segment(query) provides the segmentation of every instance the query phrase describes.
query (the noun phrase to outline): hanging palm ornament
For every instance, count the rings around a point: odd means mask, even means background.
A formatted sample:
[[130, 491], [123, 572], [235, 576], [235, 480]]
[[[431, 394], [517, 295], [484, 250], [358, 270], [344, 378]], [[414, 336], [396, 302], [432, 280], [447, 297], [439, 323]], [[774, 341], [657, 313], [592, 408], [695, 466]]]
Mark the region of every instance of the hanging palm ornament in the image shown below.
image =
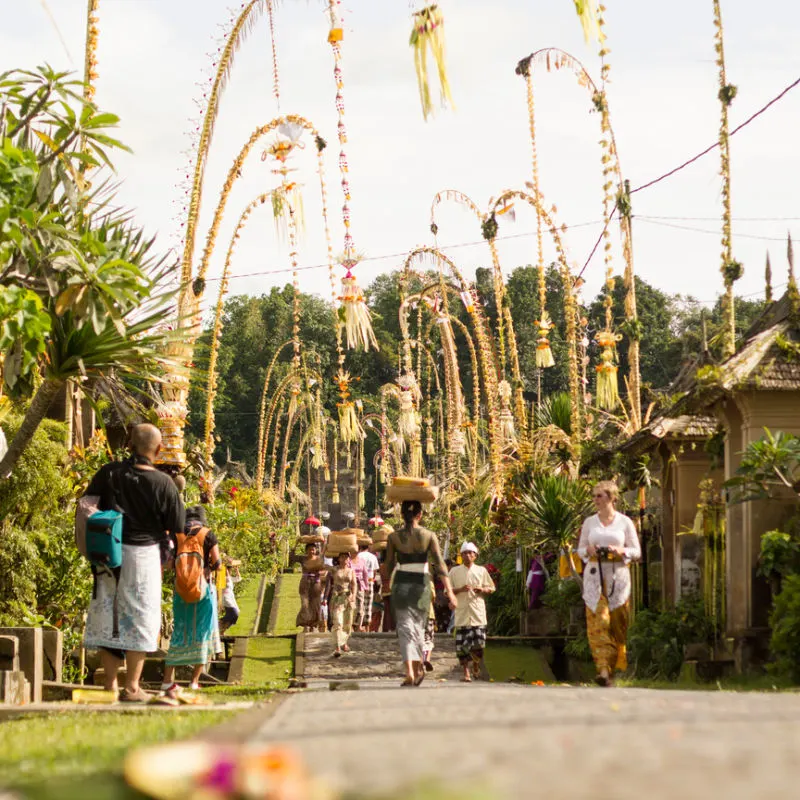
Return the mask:
[[599, 14], [600, 10], [598, 0], [573, 0], [576, 11], [580, 19], [584, 34], [585, 39], [587, 43], [594, 41], [601, 42], [605, 39], [599, 20]]
[[502, 442], [505, 447], [516, 442], [516, 436], [513, 413], [511, 409], [512, 388], [508, 380], [500, 380], [498, 387], [498, 392], [500, 400], [500, 409], [499, 416]]
[[347, 447], [363, 438], [363, 431], [359, 422], [355, 402], [351, 399], [350, 390], [351, 377], [349, 373], [340, 369], [335, 378], [340, 394], [340, 400], [337, 404], [338, 409], [339, 429], [341, 440]]
[[414, 51], [414, 60], [423, 114], [425, 121], [433, 112], [433, 106], [428, 67], [428, 49], [435, 62], [440, 86], [440, 99], [442, 107], [454, 106], [446, 70], [445, 55], [444, 16], [438, 5], [434, 4], [413, 13], [413, 26], [409, 42]]
[[621, 340], [622, 336], [613, 332], [607, 324], [606, 330], [598, 332], [595, 339], [601, 350], [596, 370], [597, 375], [596, 392], [597, 404], [599, 408], [609, 411], [616, 409], [619, 404], [618, 377], [618, 367], [616, 363], [616, 343]]
[[348, 175], [349, 169], [346, 152], [347, 136], [345, 121], [345, 114], [343, 74], [341, 64], [341, 43], [343, 39], [343, 30], [339, 10], [341, 0], [330, 0], [328, 11], [331, 26], [328, 35], [328, 41], [332, 47], [334, 58], [334, 77], [336, 88], [335, 104], [338, 116], [339, 167], [344, 198], [342, 214], [345, 233], [344, 238], [344, 252], [340, 262], [346, 272], [342, 282], [341, 307], [348, 348], [369, 350], [370, 348], [379, 349], [372, 327], [370, 313], [353, 271], [361, 259], [356, 250], [351, 230], [351, 213], [350, 209], [351, 193]]
[[397, 378], [397, 383], [400, 388], [399, 396], [400, 412], [398, 423], [399, 433], [411, 444], [421, 436], [421, 425], [420, 416], [417, 410], [421, 395], [414, 373], [407, 373]]
[[334, 505], [339, 504], [340, 498], [338, 484], [339, 475], [338, 464], [338, 433], [334, 427], [333, 446], [333, 483], [331, 497], [331, 501]]

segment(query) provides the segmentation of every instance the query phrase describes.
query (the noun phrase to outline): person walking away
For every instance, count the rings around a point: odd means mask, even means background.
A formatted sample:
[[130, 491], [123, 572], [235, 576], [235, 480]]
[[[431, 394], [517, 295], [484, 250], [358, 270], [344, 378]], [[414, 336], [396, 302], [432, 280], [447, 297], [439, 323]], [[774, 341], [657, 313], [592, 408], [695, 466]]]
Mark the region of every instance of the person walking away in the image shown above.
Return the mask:
[[641, 557], [640, 544], [633, 521], [615, 509], [620, 493], [615, 483], [603, 480], [594, 487], [592, 496], [597, 513], [583, 522], [577, 553], [586, 565], [583, 577], [583, 598], [586, 606], [587, 634], [597, 671], [596, 682], [602, 686], [612, 685], [614, 671], [627, 669], [627, 633], [630, 617], [631, 578], [629, 564]]
[[356, 604], [357, 584], [355, 573], [351, 565], [351, 552], [341, 552], [336, 559], [336, 567], [328, 574], [329, 599], [332, 621], [332, 631], [335, 642], [334, 656], [338, 657], [350, 650], [348, 643], [353, 628], [353, 616]]
[[358, 584], [358, 590], [354, 626], [355, 630], [367, 633], [370, 629], [372, 614], [372, 605], [376, 572], [380, 569], [377, 557], [369, 551], [370, 543], [366, 541], [359, 544], [359, 552], [355, 559], [353, 564]]
[[390, 534], [388, 538], [386, 563], [388, 572], [392, 575], [391, 611], [395, 619], [402, 658], [406, 674], [401, 686], [419, 686], [425, 678], [425, 670], [423, 666], [424, 639], [432, 598], [431, 582], [429, 576], [431, 562], [435, 572], [442, 578], [449, 601], [454, 608], [457, 602], [452, 590], [437, 538], [432, 532], [419, 526], [422, 516], [422, 504], [417, 500], [404, 500], [401, 505], [401, 513], [404, 523], [403, 528]]
[[322, 619], [321, 599], [322, 595], [322, 577], [325, 567], [319, 552], [319, 546], [314, 543], [308, 543], [305, 548], [305, 557], [300, 560], [302, 567], [302, 575], [299, 587], [301, 606], [296, 618], [296, 625], [303, 628], [305, 632], [316, 631], [321, 627]]
[[235, 625], [239, 618], [240, 610], [235, 595], [235, 586], [242, 581], [238, 563], [233, 563], [233, 559], [226, 558], [225, 581], [222, 591], [222, 602], [223, 616], [220, 622], [220, 635], [223, 636], [229, 628]]
[[166, 661], [161, 691], [168, 696], [177, 696], [178, 687], [175, 681], [175, 666], [193, 665], [193, 672], [190, 688], [197, 691], [201, 674], [216, 652], [215, 634], [217, 630], [216, 594], [212, 589], [213, 582], [212, 573], [216, 571], [221, 563], [218, 541], [214, 533], [208, 529], [205, 511], [201, 505], [187, 508], [184, 532], [176, 535], [175, 588], [173, 595], [174, 626]]
[[488, 572], [484, 567], [477, 565], [478, 548], [473, 542], [465, 542], [461, 548], [462, 564], [453, 568], [450, 572], [450, 578], [457, 601], [455, 614], [456, 652], [464, 673], [462, 678], [462, 682], [470, 682], [479, 676], [486, 642], [486, 631], [487, 621], [485, 597], [495, 591], [495, 586]]
[[116, 575], [96, 573], [93, 594], [88, 610], [84, 641], [86, 649], [99, 648], [106, 690], [118, 691], [118, 671], [124, 659], [126, 666], [125, 686], [120, 695], [121, 700], [127, 702], [147, 702], [150, 696], [141, 689], [140, 680], [146, 654], [157, 650], [161, 621], [161, 543], [165, 541], [168, 533], [184, 531], [185, 511], [177, 489], [169, 476], [156, 470], [152, 464], [161, 449], [161, 433], [154, 425], [140, 424], [133, 427], [131, 434], [132, 457], [124, 462], [105, 464], [93, 478], [84, 495], [100, 496], [99, 509], [122, 511], [122, 564]]

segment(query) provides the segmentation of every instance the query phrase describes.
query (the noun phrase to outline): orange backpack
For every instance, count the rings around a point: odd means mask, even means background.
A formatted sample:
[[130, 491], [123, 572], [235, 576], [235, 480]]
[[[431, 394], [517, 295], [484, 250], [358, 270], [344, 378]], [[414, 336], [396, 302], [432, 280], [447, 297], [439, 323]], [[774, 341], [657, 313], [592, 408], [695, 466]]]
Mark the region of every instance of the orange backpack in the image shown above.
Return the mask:
[[204, 562], [204, 542], [209, 529], [205, 527], [195, 527], [187, 533], [176, 533], [177, 545], [175, 560], [175, 590], [185, 602], [191, 604], [199, 602], [204, 596], [207, 584], [205, 579]]

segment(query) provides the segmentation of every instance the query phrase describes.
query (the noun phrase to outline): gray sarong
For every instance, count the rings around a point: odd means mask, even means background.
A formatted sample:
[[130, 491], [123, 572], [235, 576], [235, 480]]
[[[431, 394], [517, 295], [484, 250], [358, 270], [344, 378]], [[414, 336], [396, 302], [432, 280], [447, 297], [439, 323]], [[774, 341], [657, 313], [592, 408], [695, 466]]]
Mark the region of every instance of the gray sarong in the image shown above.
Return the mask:
[[424, 640], [426, 627], [428, 619], [428, 612], [412, 606], [406, 608], [398, 609], [395, 613], [396, 628], [403, 661], [422, 661], [425, 648]]

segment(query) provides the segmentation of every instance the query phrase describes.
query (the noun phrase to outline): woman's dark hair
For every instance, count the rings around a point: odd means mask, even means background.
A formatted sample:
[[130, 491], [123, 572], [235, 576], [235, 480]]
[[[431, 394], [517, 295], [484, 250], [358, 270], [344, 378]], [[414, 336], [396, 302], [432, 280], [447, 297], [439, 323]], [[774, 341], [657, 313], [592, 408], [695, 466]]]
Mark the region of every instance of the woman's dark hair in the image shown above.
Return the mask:
[[407, 528], [412, 528], [414, 521], [422, 512], [422, 503], [416, 500], [407, 500], [402, 502], [401, 507], [401, 516], [405, 523]]
[[187, 524], [191, 521], [200, 523], [203, 527], [207, 527], [207, 519], [205, 509], [202, 505], [187, 506], [185, 515]]

